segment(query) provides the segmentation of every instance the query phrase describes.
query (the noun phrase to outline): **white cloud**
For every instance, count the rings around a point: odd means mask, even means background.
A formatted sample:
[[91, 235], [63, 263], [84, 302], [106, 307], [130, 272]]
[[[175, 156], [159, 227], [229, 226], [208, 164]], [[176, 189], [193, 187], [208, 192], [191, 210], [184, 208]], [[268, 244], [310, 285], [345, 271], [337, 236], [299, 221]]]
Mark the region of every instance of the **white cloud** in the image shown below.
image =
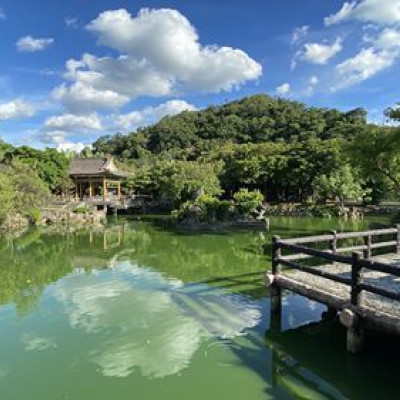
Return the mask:
[[47, 146], [52, 146], [56, 147], [60, 151], [71, 152], [75, 152], [79, 153], [86, 147], [90, 147], [90, 145], [85, 144], [81, 142], [73, 142], [68, 140], [68, 133], [64, 130], [50, 130], [43, 129], [32, 133], [29, 140], [32, 141], [39, 142]]
[[316, 76], [312, 76], [309, 81], [309, 84], [312, 86], [316, 86], [319, 82], [319, 78]]
[[390, 28], [385, 28], [374, 37], [366, 37], [365, 40], [371, 45], [363, 49], [355, 56], [344, 61], [335, 67], [339, 77], [339, 83], [334, 89], [346, 87], [359, 83], [372, 77], [384, 70], [392, 66], [400, 56], [400, 29]]
[[308, 97], [314, 94], [316, 87], [319, 84], [320, 80], [316, 75], [312, 76], [311, 76], [308, 82], [308, 84], [304, 90], [296, 94], [299, 96], [302, 97]]
[[152, 10], [142, 9], [135, 18], [127, 11], [122, 9], [102, 13], [88, 25], [87, 29], [97, 36], [99, 44], [113, 48], [121, 54], [116, 57], [99, 57], [85, 53], [80, 60], [69, 60], [66, 65], [66, 78], [73, 82], [69, 87], [65, 84], [55, 89], [55, 94], [70, 111], [74, 113], [83, 108], [85, 112], [103, 107], [117, 108], [140, 96], [162, 97], [184, 91], [215, 92], [232, 89], [250, 80], [255, 80], [262, 75], [262, 67], [241, 50], [228, 47], [202, 46], [195, 29], [185, 17], [177, 11], [168, 9]]
[[[195, 106], [182, 100], [171, 100], [157, 106], [149, 107], [124, 114], [116, 114], [101, 116], [95, 112], [84, 114], [65, 114], [53, 116], [46, 119], [41, 129], [33, 132], [31, 136], [34, 140], [50, 145], [56, 145], [58, 149], [66, 150], [75, 148], [73, 140], [79, 135], [85, 134], [85, 135], [99, 132], [103, 134], [120, 130], [126, 131], [135, 129], [155, 123], [165, 116], [170, 115], [175, 115], [183, 111], [187, 110], [191, 111], [196, 110]], [[81, 147], [82, 143], [77, 143], [77, 150]]]
[[79, 19], [76, 17], [72, 17], [69, 16], [65, 17], [64, 21], [67, 27], [76, 28], [78, 27], [79, 23]]
[[0, 7], [0, 20], [5, 20], [6, 18], [5, 12], [4, 12], [3, 8]]
[[52, 44], [55, 40], [52, 38], [32, 38], [34, 37], [28, 35], [19, 39], [16, 43], [17, 50], [21, 52], [33, 52], [42, 51]]
[[306, 43], [304, 46], [304, 51], [302, 52], [300, 57], [304, 60], [310, 63], [323, 65], [327, 63], [330, 59], [336, 55], [343, 49], [342, 40], [338, 37], [334, 42], [330, 44], [320, 43]]
[[5, 103], [0, 104], [0, 121], [30, 117], [34, 116], [36, 111], [35, 106], [24, 101], [19, 99], [13, 101]]
[[292, 41], [291, 39], [292, 44], [294, 44], [296, 43], [308, 34], [309, 30], [310, 27], [306, 25], [301, 27], [297, 27], [293, 30], [292, 37]]
[[352, 20], [358, 20], [364, 22], [371, 22], [381, 24], [393, 24], [400, 23], [400, 0], [363, 0], [359, 1], [345, 2], [342, 8], [336, 13], [325, 18], [325, 25], [328, 26], [342, 22]]
[[71, 132], [84, 131], [97, 131], [103, 129], [102, 123], [99, 116], [95, 113], [87, 115], [81, 115], [67, 114], [56, 116], [51, 117], [46, 120], [44, 124], [44, 129], [52, 131], [56, 130], [59, 131]]
[[97, 90], [93, 86], [78, 82], [77, 82], [68, 87], [64, 84], [53, 90], [52, 94], [55, 99], [60, 100], [63, 105], [70, 111], [74, 113], [86, 113], [99, 108], [117, 108], [129, 102], [129, 97], [120, 94], [111, 90]]
[[131, 130], [139, 128], [137, 127], [148, 125], [156, 122], [169, 114], [170, 116], [178, 114], [184, 111], [191, 111], [196, 110], [196, 107], [182, 100], [172, 100], [155, 107], [148, 107], [140, 111], [134, 111], [127, 114], [114, 115], [112, 118], [116, 129]]
[[154, 120], [158, 120], [168, 115], [172, 116], [180, 113], [184, 111], [195, 111], [196, 107], [193, 105], [181, 100], [172, 100], [151, 109], [151, 113]]
[[361, 82], [374, 76], [383, 70], [393, 65], [394, 62], [398, 56], [398, 53], [386, 51], [387, 50], [380, 51], [371, 47], [369, 48], [363, 49], [354, 57], [348, 59], [336, 66], [336, 70], [339, 76], [339, 83], [336, 88], [341, 88], [353, 85]]
[[400, 49], [400, 29], [389, 28], [385, 28], [374, 41], [374, 44], [376, 48], [387, 50], [393, 50]]
[[196, 30], [184, 16], [176, 10], [168, 9], [142, 9], [136, 17], [132, 17], [128, 11], [122, 10], [108, 11], [104, 12], [88, 25], [88, 29], [98, 35], [98, 43], [114, 48], [139, 60], [146, 60], [158, 70], [182, 82], [184, 86], [198, 90], [216, 92], [222, 90], [228, 90], [249, 80], [257, 79], [262, 74], [262, 67], [241, 50], [228, 47], [208, 46], [201, 46]]
[[33, 132], [31, 136], [33, 139], [43, 143], [47, 145], [59, 145], [65, 142], [66, 140], [67, 133], [66, 132], [61, 130], [47, 131], [42, 130], [42, 131]]
[[291, 87], [289, 83], [283, 83], [283, 84], [279, 86], [276, 88], [276, 92], [278, 96], [282, 96], [286, 95], [291, 91]]
[[57, 150], [61, 152], [72, 152], [79, 153], [83, 151], [86, 147], [90, 147], [80, 142], [76, 143], [68, 142], [62, 142], [57, 146]]

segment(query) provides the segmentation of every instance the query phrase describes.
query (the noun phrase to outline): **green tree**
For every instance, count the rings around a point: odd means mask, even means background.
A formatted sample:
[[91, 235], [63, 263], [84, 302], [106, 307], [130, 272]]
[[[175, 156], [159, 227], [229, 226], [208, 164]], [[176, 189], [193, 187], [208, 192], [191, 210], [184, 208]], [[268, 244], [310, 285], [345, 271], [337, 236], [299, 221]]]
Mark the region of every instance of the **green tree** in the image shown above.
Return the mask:
[[46, 185], [32, 169], [24, 163], [15, 159], [12, 163], [0, 166], [0, 197], [1, 201], [0, 212], [0, 216], [3, 220], [7, 215], [14, 214], [18, 214], [33, 219], [37, 218], [39, 208], [44, 205], [49, 195], [48, 189]]
[[37, 172], [38, 175], [48, 187], [51, 192], [61, 192], [67, 190], [71, 185], [68, 175], [69, 171], [70, 160], [66, 154], [55, 149], [48, 148], [44, 150], [40, 150], [25, 146], [16, 148], [12, 148], [5, 153], [5, 158], [8, 162], [12, 162], [14, 160], [19, 160]]
[[179, 205], [202, 194], [213, 196], [214, 195], [219, 195], [221, 191], [217, 174], [218, 165], [209, 163], [191, 162], [176, 160], [159, 160], [154, 162], [151, 166], [147, 166], [136, 172], [134, 184], [138, 193], [151, 195], [158, 199], [169, 200], [173, 201], [175, 205]]
[[369, 192], [365, 190], [361, 184], [359, 177], [354, 172], [354, 171], [350, 165], [346, 164], [333, 172], [329, 175], [321, 175], [316, 178], [313, 183], [314, 195], [317, 199], [317, 200], [325, 202], [329, 199], [333, 200], [342, 206], [346, 200], [360, 200]]
[[15, 189], [13, 186], [13, 181], [9, 175], [0, 169], [0, 225], [2, 221], [3, 221], [13, 208], [15, 196]]
[[400, 121], [400, 103], [398, 103], [396, 107], [392, 107], [385, 110], [385, 116], [389, 119], [396, 121]]
[[400, 129], [396, 129], [384, 127], [372, 126], [366, 131], [360, 134], [348, 147], [350, 157], [361, 173], [365, 181], [380, 185], [385, 182], [388, 190], [393, 190], [400, 194]]

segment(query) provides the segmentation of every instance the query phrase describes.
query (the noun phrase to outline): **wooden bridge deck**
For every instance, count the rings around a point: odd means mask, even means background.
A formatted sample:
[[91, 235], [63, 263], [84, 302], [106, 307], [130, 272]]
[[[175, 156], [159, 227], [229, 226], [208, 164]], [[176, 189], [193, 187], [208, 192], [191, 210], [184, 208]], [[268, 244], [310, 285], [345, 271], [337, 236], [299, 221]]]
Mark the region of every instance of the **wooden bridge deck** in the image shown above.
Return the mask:
[[357, 352], [363, 345], [363, 327], [369, 327], [400, 335], [400, 226], [394, 228], [365, 232], [335, 233], [328, 235], [282, 240], [276, 236], [273, 240], [273, 273], [266, 276], [266, 281], [272, 290], [271, 309], [272, 313], [280, 313], [281, 302], [280, 289], [287, 289], [316, 301], [326, 304], [329, 308], [338, 312], [342, 323], [348, 328], [348, 351]]

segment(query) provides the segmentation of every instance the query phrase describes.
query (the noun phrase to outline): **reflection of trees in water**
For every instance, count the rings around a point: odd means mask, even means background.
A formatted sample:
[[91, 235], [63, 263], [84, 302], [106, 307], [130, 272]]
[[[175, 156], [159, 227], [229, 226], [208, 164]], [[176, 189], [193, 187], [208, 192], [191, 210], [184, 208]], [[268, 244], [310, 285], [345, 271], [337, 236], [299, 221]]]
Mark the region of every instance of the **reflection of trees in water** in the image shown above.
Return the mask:
[[[264, 245], [269, 243], [271, 234], [278, 234], [282, 236], [306, 234], [338, 228], [337, 220], [325, 220], [284, 218], [276, 219], [272, 218], [271, 223], [272, 232], [238, 232], [214, 234], [177, 234], [166, 227], [140, 221], [111, 223], [104, 227], [77, 229], [55, 226], [40, 230], [33, 230], [18, 239], [0, 241], [0, 303], [15, 303], [20, 312], [24, 312], [36, 302], [45, 287], [78, 268], [87, 269], [112, 267], [117, 255], [141, 266], [153, 268], [170, 277], [174, 277], [186, 282], [206, 282], [210, 285], [223, 286], [232, 291], [246, 292], [258, 297], [264, 295], [261, 275], [250, 275], [268, 269], [269, 249]], [[357, 228], [361, 229], [364, 223], [359, 221]], [[351, 223], [346, 224], [348, 230]], [[266, 255], [261, 254], [265, 249]]]
[[46, 241], [45, 245], [42, 240], [42, 235], [37, 231], [32, 231], [20, 238], [9, 242], [1, 242], [0, 253], [1, 262], [0, 271], [0, 304], [10, 303], [14, 303], [18, 311], [23, 314], [27, 312], [36, 302], [40, 297], [44, 288], [48, 285], [71, 271], [72, 267], [68, 254], [68, 244], [58, 241]]
[[[108, 230], [104, 228], [100, 231], [94, 232], [87, 229], [71, 230], [58, 232], [53, 229], [35, 229], [18, 238], [0, 241], [0, 304], [13, 303], [20, 314], [25, 314], [37, 303], [46, 287], [72, 272], [74, 268], [90, 269], [95, 268], [106, 268], [109, 261], [122, 247], [104, 249], [104, 238], [108, 237], [109, 242], [114, 243], [121, 229], [115, 229]], [[91, 242], [91, 234], [95, 235]]]
[[269, 251], [263, 256], [263, 245], [269, 242], [271, 233], [284, 234], [286, 229], [291, 232], [297, 232], [304, 228], [307, 232], [313, 229], [331, 227], [332, 222], [302, 220], [301, 224], [294, 219], [280, 219], [277, 227], [273, 233], [247, 232], [238, 232], [215, 234], [178, 234], [166, 228], [144, 222], [112, 223], [104, 227], [82, 229], [54, 226], [41, 230], [34, 230], [18, 239], [0, 242], [0, 257], [2, 261], [0, 269], [0, 303], [14, 302], [22, 313], [36, 302], [45, 287], [71, 272], [75, 268], [91, 269], [112, 267], [116, 256], [126, 258], [139, 265], [155, 269], [168, 276], [177, 278], [185, 282], [194, 282], [203, 281], [215, 286], [223, 286], [233, 291], [240, 291], [253, 294], [258, 297], [264, 295], [264, 290], [260, 287], [261, 275], [245, 275], [263, 271], [268, 267]]
[[265, 260], [254, 251], [249, 251], [249, 247], [254, 246], [258, 237], [258, 233], [215, 235], [183, 235], [153, 229], [143, 224], [137, 232], [135, 237], [131, 237], [130, 246], [131, 252], [126, 255], [130, 260], [143, 266], [149, 266], [168, 275], [182, 280], [186, 282], [193, 282], [214, 277], [224, 277], [238, 275], [248, 272], [266, 270]]

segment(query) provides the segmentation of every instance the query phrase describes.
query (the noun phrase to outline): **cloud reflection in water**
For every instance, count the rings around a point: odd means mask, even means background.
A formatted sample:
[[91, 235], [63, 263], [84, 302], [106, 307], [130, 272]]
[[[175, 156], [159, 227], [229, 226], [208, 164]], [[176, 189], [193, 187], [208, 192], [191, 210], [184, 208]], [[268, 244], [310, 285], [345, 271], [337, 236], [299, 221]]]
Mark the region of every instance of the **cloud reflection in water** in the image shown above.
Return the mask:
[[55, 297], [64, 305], [72, 328], [78, 328], [92, 335], [96, 335], [95, 346], [90, 352], [90, 357], [98, 366], [103, 375], [111, 377], [126, 377], [139, 368], [142, 375], [151, 378], [160, 378], [178, 373], [188, 366], [202, 340], [213, 338], [232, 338], [243, 333], [245, 329], [257, 325], [261, 318], [261, 310], [255, 305], [246, 301], [244, 297], [225, 293], [218, 289], [211, 289], [205, 285], [185, 285], [180, 281], [167, 279], [160, 273], [124, 261], [117, 263], [114, 269], [90, 274], [78, 273], [70, 276], [58, 285], [54, 292]]

